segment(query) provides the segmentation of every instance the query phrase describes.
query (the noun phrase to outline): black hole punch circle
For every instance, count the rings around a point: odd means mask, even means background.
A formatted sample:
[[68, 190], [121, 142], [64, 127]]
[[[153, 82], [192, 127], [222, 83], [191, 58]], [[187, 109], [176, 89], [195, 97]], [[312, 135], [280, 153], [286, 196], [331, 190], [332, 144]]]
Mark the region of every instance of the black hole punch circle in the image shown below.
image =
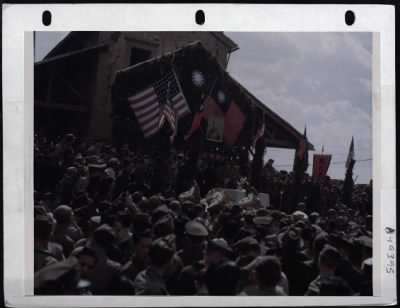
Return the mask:
[[43, 12], [42, 17], [42, 21], [43, 25], [48, 26], [52, 23], [51, 22], [52, 16], [50, 11], [47, 10]]
[[198, 10], [195, 15], [195, 20], [198, 25], [203, 25], [205, 22], [205, 14], [203, 10]]
[[354, 24], [355, 20], [355, 15], [353, 11], [349, 10], [347, 12], [346, 10], [345, 17], [345, 21], [348, 26], [350, 26]]

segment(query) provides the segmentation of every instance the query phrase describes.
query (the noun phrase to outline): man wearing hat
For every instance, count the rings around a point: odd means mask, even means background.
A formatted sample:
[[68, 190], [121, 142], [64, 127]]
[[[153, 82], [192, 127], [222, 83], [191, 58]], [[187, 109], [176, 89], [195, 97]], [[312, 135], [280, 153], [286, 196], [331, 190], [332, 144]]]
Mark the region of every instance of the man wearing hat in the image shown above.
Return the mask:
[[342, 235], [337, 237], [336, 246], [340, 252], [342, 256], [341, 260], [336, 269], [336, 275], [342, 277], [350, 286], [355, 292], [359, 292], [364, 279], [360, 270], [356, 268], [350, 259], [350, 256], [354, 247], [353, 241]]
[[150, 263], [149, 255], [149, 251], [153, 241], [151, 232], [148, 230], [140, 233], [136, 233], [133, 237], [134, 248], [133, 253], [129, 261], [125, 263], [121, 269], [122, 275], [128, 282], [130, 284], [133, 286], [133, 283], [136, 277], [141, 271], [145, 270]]
[[58, 184], [57, 190], [60, 197], [60, 202], [63, 204], [71, 204], [74, 194], [76, 185], [79, 177], [79, 173], [77, 168], [72, 166], [71, 166], [67, 168], [63, 177]]
[[283, 275], [280, 262], [278, 258], [274, 256], [266, 256], [261, 259], [257, 264], [255, 270], [256, 274], [257, 286], [254, 293], [247, 295], [268, 296], [284, 296], [286, 295], [282, 288], [278, 286], [282, 279], [282, 275]]
[[301, 230], [292, 226], [277, 236], [281, 245], [282, 251], [282, 259], [281, 257], [282, 271], [286, 274], [289, 284], [289, 295], [304, 295], [310, 282], [311, 282], [312, 278], [310, 269], [303, 262], [307, 260], [302, 250], [304, 246], [304, 242], [301, 236]]
[[86, 245], [95, 251], [98, 260], [96, 268], [93, 273], [92, 278], [92, 287], [91, 289], [94, 295], [107, 295], [115, 293], [115, 288], [120, 280], [120, 276], [121, 264], [111, 260], [107, 254], [108, 247], [114, 243], [116, 238], [113, 230], [108, 224], [103, 224], [96, 229]]
[[47, 215], [41, 215], [35, 217], [34, 222], [34, 272], [35, 272], [48, 265], [56, 263], [63, 260], [64, 258], [62, 246], [56, 243], [50, 241], [53, 225], [51, 218]]
[[253, 261], [256, 257], [260, 255], [260, 247], [259, 243], [255, 237], [249, 236], [237, 241], [234, 245], [234, 247], [237, 252], [238, 257], [236, 261], [236, 263], [240, 266], [244, 266]]
[[337, 249], [330, 245], [326, 245], [322, 250], [319, 257], [319, 274], [316, 279], [309, 284], [308, 289], [305, 295], [312, 296], [312, 295], [317, 296], [319, 295], [321, 283], [321, 280], [327, 277], [335, 276], [335, 271], [340, 262], [341, 258], [341, 254]]
[[67, 228], [71, 225], [72, 221], [72, 217], [73, 213], [72, 208], [66, 205], [60, 205], [55, 209], [53, 213], [56, 223], [52, 237], [53, 241], [59, 244], [63, 247], [64, 256], [68, 257], [72, 251], [74, 246], [74, 242], [71, 238], [67, 233]]
[[184, 266], [190, 265], [197, 261], [202, 260], [204, 256], [205, 241], [208, 235], [208, 231], [204, 225], [200, 222], [196, 220], [193, 220], [186, 223], [184, 229], [185, 227], [185, 239], [184, 248], [177, 252], [178, 257], [180, 258]]
[[206, 252], [205, 259], [205, 263], [209, 266], [218, 264], [228, 260], [232, 258], [233, 254], [233, 250], [229, 247], [228, 243], [222, 238], [214, 238], [208, 242]]

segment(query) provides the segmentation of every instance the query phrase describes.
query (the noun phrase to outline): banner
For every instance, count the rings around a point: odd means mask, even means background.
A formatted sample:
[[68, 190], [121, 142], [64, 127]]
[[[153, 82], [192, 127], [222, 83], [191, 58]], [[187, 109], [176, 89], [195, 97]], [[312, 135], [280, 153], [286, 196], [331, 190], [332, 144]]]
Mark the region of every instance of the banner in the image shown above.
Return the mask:
[[331, 161], [332, 155], [314, 154], [313, 159], [313, 168], [312, 177], [315, 178], [321, 178], [325, 176], [326, 176]]
[[224, 131], [224, 118], [220, 117], [210, 116], [208, 119], [207, 136], [207, 140], [222, 143], [223, 139]]

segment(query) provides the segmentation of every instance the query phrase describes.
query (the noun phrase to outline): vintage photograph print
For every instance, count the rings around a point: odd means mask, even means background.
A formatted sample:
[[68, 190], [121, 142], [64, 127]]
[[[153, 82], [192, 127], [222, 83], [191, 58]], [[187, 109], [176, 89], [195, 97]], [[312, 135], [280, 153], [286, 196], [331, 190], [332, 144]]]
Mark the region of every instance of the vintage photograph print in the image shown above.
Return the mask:
[[39, 32], [34, 32], [34, 218], [34, 295], [133, 295], [288, 296], [373, 296], [372, 205], [372, 32], [97, 32]]

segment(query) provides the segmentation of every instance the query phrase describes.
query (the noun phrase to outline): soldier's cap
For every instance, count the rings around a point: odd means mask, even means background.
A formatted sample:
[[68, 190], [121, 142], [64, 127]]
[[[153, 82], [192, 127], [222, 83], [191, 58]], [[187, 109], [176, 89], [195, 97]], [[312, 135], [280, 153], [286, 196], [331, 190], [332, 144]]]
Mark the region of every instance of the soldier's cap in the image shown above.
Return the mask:
[[208, 231], [206, 227], [201, 223], [197, 221], [193, 220], [188, 222], [185, 225], [185, 232], [189, 235], [193, 236], [206, 237], [208, 236]]
[[233, 250], [231, 248], [228, 244], [226, 240], [222, 238], [215, 238], [209, 241], [208, 242], [207, 247], [207, 251], [217, 251], [221, 252], [227, 256], [229, 257], [230, 256], [233, 254]]
[[329, 216], [334, 215], [336, 215], [336, 210], [331, 208], [331, 209], [328, 210], [327, 213]]
[[298, 210], [294, 212], [293, 211], [292, 216], [297, 217], [301, 219], [308, 219], [308, 215], [302, 211]]
[[102, 170], [106, 169], [107, 165], [106, 164], [102, 164], [92, 163], [90, 164], [88, 164], [89, 169], [102, 171]]
[[90, 219], [90, 223], [91, 223], [96, 226], [99, 226], [101, 223], [101, 216], [97, 215], [96, 216], [92, 216]]
[[71, 140], [71, 141], [76, 139], [75, 135], [73, 133], [69, 133], [65, 135], [65, 137], [67, 140]]
[[278, 235], [278, 239], [282, 247], [292, 248], [295, 249], [299, 249], [303, 248], [304, 244], [304, 242], [301, 236], [300, 230], [294, 227], [289, 227], [285, 232], [281, 233]]
[[171, 201], [171, 203], [170, 201], [168, 205], [169, 209], [173, 211], [174, 212], [178, 212], [180, 208], [180, 202], [177, 200], [175, 199]]
[[153, 219], [155, 218], [156, 220], [161, 217], [167, 215], [170, 211], [168, 207], [164, 204], [163, 204], [154, 209], [151, 214]]
[[113, 157], [108, 160], [108, 165], [119, 165], [120, 163], [119, 159], [115, 157]]
[[310, 213], [309, 217], [313, 217], [318, 218], [320, 216], [318, 212], [313, 212], [311, 213]]
[[373, 245], [372, 238], [365, 235], [358, 237], [357, 241], [358, 240], [363, 246], [370, 248], [372, 248]]
[[248, 236], [239, 240], [234, 244], [234, 248], [239, 249], [237, 250], [256, 248], [254, 249], [259, 249], [259, 243], [257, 239], [251, 236]]
[[256, 216], [267, 216], [269, 214], [268, 210], [261, 208], [263, 209], [258, 209], [256, 212]]
[[262, 226], [267, 226], [271, 224], [273, 220], [272, 216], [257, 216], [253, 218], [253, 222], [255, 225]]
[[306, 225], [304, 221], [300, 220], [295, 223], [295, 227], [299, 227], [301, 229], [305, 229], [306, 227]]
[[53, 212], [54, 217], [58, 223], [62, 224], [63, 223], [69, 222], [72, 214], [72, 209], [70, 206], [66, 205], [59, 205]]
[[329, 237], [327, 233], [325, 232], [319, 232], [321, 233], [317, 234], [314, 240], [314, 243], [313, 243], [315, 250], [319, 252], [320, 251], [322, 250], [324, 246], [328, 243], [329, 239]]
[[173, 233], [175, 228], [173, 219], [169, 214], [158, 219], [154, 225], [153, 226], [153, 233], [154, 233], [156, 237], [161, 237], [166, 236]]

